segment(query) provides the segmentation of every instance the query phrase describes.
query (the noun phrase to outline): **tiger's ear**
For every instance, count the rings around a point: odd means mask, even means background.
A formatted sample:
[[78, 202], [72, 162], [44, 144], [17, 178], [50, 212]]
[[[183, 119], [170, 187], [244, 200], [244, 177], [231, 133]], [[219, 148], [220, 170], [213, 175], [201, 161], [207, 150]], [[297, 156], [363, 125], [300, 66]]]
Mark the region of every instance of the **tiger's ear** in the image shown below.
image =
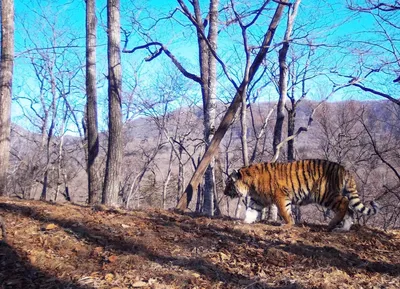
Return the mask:
[[238, 180], [240, 176], [239, 172], [237, 170], [233, 170], [233, 171], [230, 175], [230, 177], [234, 182]]

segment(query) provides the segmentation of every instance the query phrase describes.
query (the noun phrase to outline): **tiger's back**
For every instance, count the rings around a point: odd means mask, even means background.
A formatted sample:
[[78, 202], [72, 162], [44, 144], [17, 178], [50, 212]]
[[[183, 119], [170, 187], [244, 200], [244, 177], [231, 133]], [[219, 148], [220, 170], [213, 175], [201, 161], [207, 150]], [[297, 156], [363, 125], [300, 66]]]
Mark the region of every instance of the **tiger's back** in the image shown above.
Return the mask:
[[232, 197], [239, 196], [250, 196], [255, 203], [264, 206], [273, 203], [277, 204], [279, 210], [281, 215], [288, 224], [293, 223], [290, 210], [291, 204], [295, 204], [302, 205], [312, 203], [316, 203], [331, 209], [337, 214], [330, 224], [330, 230], [341, 222], [348, 213], [348, 207], [366, 215], [376, 214], [377, 208], [374, 202], [371, 208], [366, 208], [362, 203], [357, 193], [355, 181], [351, 174], [342, 166], [336, 163], [324, 160], [310, 159], [312, 160], [304, 160], [287, 163], [260, 163], [239, 169], [239, 171], [232, 174], [229, 179], [225, 190], [225, 194]]

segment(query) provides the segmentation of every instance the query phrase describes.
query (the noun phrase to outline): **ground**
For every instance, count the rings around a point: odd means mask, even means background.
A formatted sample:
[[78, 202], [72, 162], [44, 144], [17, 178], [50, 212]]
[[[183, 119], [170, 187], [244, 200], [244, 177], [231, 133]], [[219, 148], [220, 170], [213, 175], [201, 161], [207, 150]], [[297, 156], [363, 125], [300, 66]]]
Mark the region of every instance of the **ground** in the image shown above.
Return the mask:
[[324, 225], [305, 225], [289, 228], [263, 223], [249, 225], [227, 218], [210, 218], [161, 210], [133, 211], [129, 212], [101, 207], [94, 208], [68, 204], [61, 205], [35, 201], [23, 201], [0, 198], [0, 212], [7, 227], [7, 240], [0, 243], [0, 289], [37, 288], [45, 289], [50, 288], [187, 288], [400, 288], [400, 231], [384, 231], [355, 225], [349, 233], [327, 232]]

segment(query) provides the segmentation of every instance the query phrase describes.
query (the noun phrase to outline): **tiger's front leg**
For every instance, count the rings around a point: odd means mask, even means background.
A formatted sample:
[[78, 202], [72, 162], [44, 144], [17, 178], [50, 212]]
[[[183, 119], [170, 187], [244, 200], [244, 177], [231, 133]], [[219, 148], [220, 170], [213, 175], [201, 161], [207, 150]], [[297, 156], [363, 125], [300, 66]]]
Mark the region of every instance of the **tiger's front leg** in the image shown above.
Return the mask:
[[245, 216], [244, 223], [250, 224], [256, 222], [256, 221], [261, 219], [261, 211], [259, 211], [250, 207], [249, 206], [246, 210]]
[[248, 198], [247, 200], [246, 211], [244, 222], [249, 224], [261, 220], [262, 214], [263, 205], [257, 203], [256, 201], [251, 198]]

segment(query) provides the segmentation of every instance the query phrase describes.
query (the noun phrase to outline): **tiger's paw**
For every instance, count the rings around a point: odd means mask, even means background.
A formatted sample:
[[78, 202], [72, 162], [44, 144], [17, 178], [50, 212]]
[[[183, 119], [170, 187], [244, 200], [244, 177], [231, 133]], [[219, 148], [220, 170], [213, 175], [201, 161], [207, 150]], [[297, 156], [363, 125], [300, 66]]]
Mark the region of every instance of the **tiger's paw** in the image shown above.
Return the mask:
[[348, 232], [351, 230], [348, 228], [340, 227], [342, 228], [336, 227], [338, 228], [334, 228], [328, 231], [335, 232], [340, 232], [338, 233]]
[[247, 208], [245, 217], [244, 222], [244, 223], [249, 224], [253, 223], [260, 219], [261, 215], [259, 211], [249, 208]]
[[284, 229], [289, 229], [293, 227], [293, 224], [289, 223], [291, 224], [286, 223], [288, 224], [281, 224], [281, 226], [280, 227]]

